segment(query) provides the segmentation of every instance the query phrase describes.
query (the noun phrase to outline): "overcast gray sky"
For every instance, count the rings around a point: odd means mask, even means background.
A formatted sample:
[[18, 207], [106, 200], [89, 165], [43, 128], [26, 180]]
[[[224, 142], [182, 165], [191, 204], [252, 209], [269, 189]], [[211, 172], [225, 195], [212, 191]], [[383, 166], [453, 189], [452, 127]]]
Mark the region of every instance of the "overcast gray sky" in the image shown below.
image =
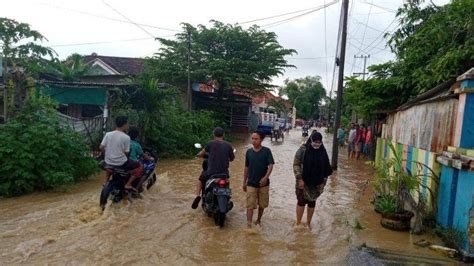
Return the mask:
[[[95, 52], [101, 55], [136, 57], [151, 56], [160, 46], [151, 36], [172, 38], [176, 30], [180, 30], [180, 22], [187, 22], [193, 24], [207, 24], [213, 19], [228, 23], [242, 22], [321, 6], [335, 2], [331, 0], [261, 1], [253, 0], [227, 1], [204, 0], [196, 1], [177, 0], [169, 1], [133, 0], [106, 0], [107, 5], [101, 0], [3, 0], [0, 10], [0, 16], [10, 18], [31, 24], [33, 28], [41, 32], [49, 40], [46, 45], [52, 46], [62, 59], [72, 53], [89, 54]], [[289, 19], [306, 12], [296, 13], [271, 19], [254, 22], [267, 30], [276, 32], [283, 47], [296, 49], [299, 53], [288, 60], [298, 68], [287, 70], [284, 76], [273, 79], [276, 85], [281, 85], [286, 78], [294, 79], [310, 75], [320, 75], [324, 85], [331, 84], [340, 14], [341, 0], [331, 6], [296, 18]], [[351, 0], [345, 74], [363, 71], [363, 59], [354, 59], [354, 55], [370, 54], [368, 65], [381, 63], [393, 58], [382, 37], [383, 31], [393, 31], [398, 25], [394, 21], [396, 9], [402, 4], [403, 0]], [[147, 25], [141, 29], [132, 23], [123, 22], [124, 18], [113, 9], [121, 13], [134, 22]], [[445, 4], [449, 0], [435, 0], [436, 4]]]

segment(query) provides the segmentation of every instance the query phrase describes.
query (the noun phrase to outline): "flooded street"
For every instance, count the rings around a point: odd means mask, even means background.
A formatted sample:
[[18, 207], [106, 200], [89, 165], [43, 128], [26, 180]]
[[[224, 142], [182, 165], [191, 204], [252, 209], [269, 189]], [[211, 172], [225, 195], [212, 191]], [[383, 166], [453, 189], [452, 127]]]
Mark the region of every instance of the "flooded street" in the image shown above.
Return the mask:
[[[98, 207], [101, 178], [97, 177], [61, 192], [39, 193], [21, 197], [0, 200], [0, 265], [19, 264], [136, 264], [168, 264], [189, 265], [210, 263], [215, 264], [346, 264], [352, 248], [364, 242], [374, 247], [405, 251], [414, 249], [412, 243], [414, 237], [406, 233], [398, 233], [387, 231], [379, 226], [379, 218], [371, 209], [369, 194], [364, 192], [368, 180], [374, 173], [362, 162], [347, 162], [345, 148], [340, 153], [340, 169], [329, 180], [324, 193], [317, 202], [312, 230], [294, 227], [296, 199], [294, 192], [294, 177], [292, 171], [293, 156], [302, 140], [300, 130], [295, 130], [281, 143], [271, 143], [268, 138], [263, 144], [272, 149], [276, 164], [271, 178], [270, 207], [265, 211], [262, 228], [246, 229], [245, 195], [241, 188], [245, 152], [249, 145], [248, 139], [236, 143], [236, 159], [231, 165], [231, 185], [235, 207], [229, 214], [224, 229], [220, 229], [200, 209], [194, 210], [190, 208], [194, 192], [194, 183], [201, 170], [201, 160], [163, 160], [158, 166], [158, 182], [151, 190], [145, 193], [144, 199], [109, 207], [102, 215]], [[327, 135], [323, 141], [331, 154], [331, 139]], [[431, 255], [428, 250], [417, 250], [421, 254]], [[366, 229], [357, 229], [358, 222]]]

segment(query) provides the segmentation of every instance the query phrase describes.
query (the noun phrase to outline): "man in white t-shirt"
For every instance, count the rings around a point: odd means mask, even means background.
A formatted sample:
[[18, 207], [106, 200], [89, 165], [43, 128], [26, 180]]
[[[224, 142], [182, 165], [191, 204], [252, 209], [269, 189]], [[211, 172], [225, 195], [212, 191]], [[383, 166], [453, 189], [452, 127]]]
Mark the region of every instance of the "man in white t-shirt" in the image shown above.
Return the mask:
[[124, 188], [131, 190], [135, 190], [132, 185], [133, 181], [141, 176], [143, 169], [141, 166], [141, 164], [136, 161], [130, 160], [128, 157], [130, 150], [130, 137], [124, 132], [127, 132], [129, 127], [127, 117], [123, 116], [116, 117], [116, 130], [106, 133], [101, 143], [100, 148], [103, 153], [105, 153], [105, 163], [110, 167], [115, 168], [119, 168], [128, 171], [132, 174]]
[[349, 143], [348, 150], [348, 156], [349, 158], [353, 158], [353, 154], [355, 153], [355, 144], [354, 142], [356, 138], [357, 132], [354, 123], [351, 123], [351, 128], [349, 133], [348, 142]]

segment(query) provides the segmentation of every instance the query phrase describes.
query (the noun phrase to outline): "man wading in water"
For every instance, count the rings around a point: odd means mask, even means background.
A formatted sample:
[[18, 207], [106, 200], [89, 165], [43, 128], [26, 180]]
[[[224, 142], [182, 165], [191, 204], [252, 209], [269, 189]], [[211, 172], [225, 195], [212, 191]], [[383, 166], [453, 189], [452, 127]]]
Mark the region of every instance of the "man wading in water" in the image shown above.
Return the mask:
[[272, 171], [273, 170], [274, 160], [270, 149], [261, 145], [265, 135], [261, 132], [256, 131], [251, 135], [253, 148], [248, 149], [246, 153], [243, 186], [244, 192], [247, 192], [247, 221], [248, 227], [252, 227], [253, 214], [258, 205], [258, 217], [255, 225], [260, 225], [262, 216], [265, 208], [268, 207], [269, 201], [269, 188], [270, 182], [269, 178]]
[[332, 170], [326, 150], [322, 142], [322, 136], [319, 132], [314, 132], [305, 144], [300, 147], [296, 153], [294, 160], [293, 167], [296, 180], [296, 193], [297, 199], [296, 218], [296, 226], [300, 226], [304, 212], [305, 206], [308, 205], [307, 212], [307, 221], [306, 226], [311, 229], [311, 222], [314, 211], [317, 198], [322, 194], [327, 181], [328, 176], [332, 175]]

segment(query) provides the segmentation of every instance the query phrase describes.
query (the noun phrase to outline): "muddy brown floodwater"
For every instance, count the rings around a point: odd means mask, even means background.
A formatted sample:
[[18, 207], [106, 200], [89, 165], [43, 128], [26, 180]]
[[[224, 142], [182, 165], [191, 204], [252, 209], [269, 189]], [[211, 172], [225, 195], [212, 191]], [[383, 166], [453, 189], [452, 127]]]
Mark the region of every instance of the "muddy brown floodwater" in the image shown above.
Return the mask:
[[[158, 181], [152, 189], [146, 192], [143, 199], [111, 206], [101, 213], [98, 204], [101, 185], [100, 176], [58, 192], [38, 193], [22, 197], [0, 200], [0, 265], [21, 264], [61, 264], [83, 265], [98, 264], [102, 265], [117, 264], [174, 264], [182, 265], [207, 264], [346, 264], [351, 248], [363, 242], [379, 247], [395, 246], [397, 250], [412, 250], [411, 239], [406, 233], [395, 233], [385, 238], [387, 231], [377, 226], [379, 218], [369, 210], [367, 193], [363, 193], [372, 172], [366, 165], [347, 161], [345, 151], [341, 151], [340, 170], [330, 178], [325, 191], [317, 202], [312, 231], [294, 227], [296, 199], [294, 193], [294, 177], [292, 173], [293, 155], [302, 141], [300, 130], [293, 130], [282, 144], [265, 140], [264, 144], [272, 149], [276, 163], [271, 179], [270, 204], [264, 215], [262, 228], [246, 229], [245, 206], [245, 195], [241, 188], [245, 151], [250, 145], [247, 139], [236, 143], [236, 159], [231, 165], [231, 185], [235, 207], [229, 214], [224, 229], [220, 229], [199, 209], [193, 211], [190, 207], [193, 198], [194, 183], [202, 168], [200, 159], [184, 160], [163, 160], [158, 166]], [[331, 154], [331, 139], [327, 135], [323, 142]], [[364, 230], [356, 229], [357, 220], [368, 229]]]

